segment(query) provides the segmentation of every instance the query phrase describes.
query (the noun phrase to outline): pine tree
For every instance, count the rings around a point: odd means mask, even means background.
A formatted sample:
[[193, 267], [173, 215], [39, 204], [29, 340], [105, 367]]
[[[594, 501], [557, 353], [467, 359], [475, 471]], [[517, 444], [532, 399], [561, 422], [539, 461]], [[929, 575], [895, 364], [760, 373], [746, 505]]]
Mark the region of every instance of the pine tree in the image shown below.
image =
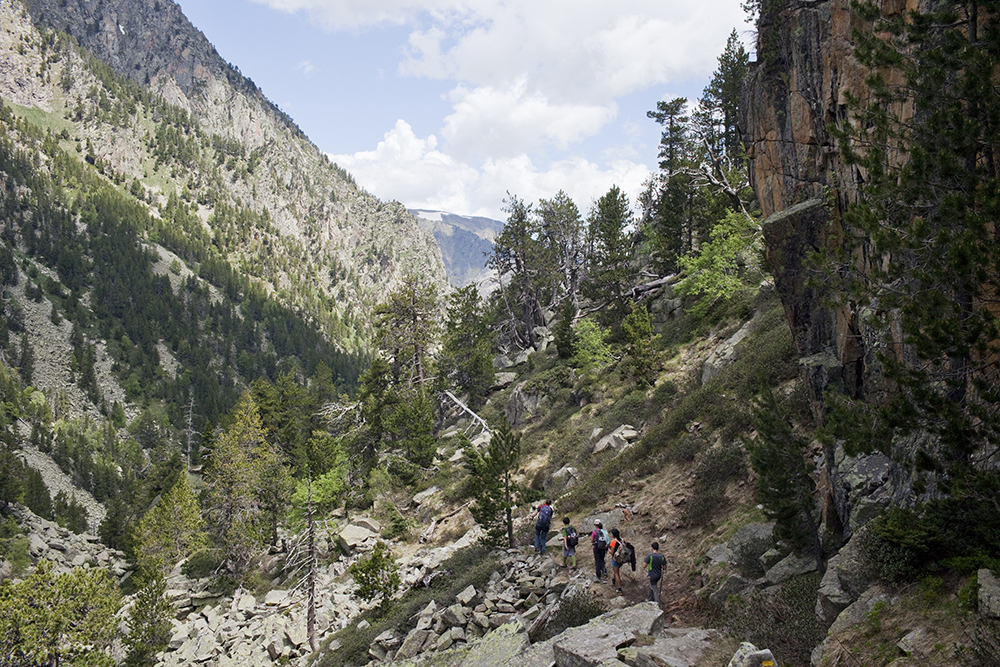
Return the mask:
[[470, 444], [466, 445], [466, 466], [471, 475], [471, 493], [475, 499], [469, 511], [484, 530], [483, 542], [493, 546], [514, 547], [512, 507], [519, 489], [513, 478], [518, 469], [521, 435], [514, 431], [505, 417], [491, 435], [489, 444], [485, 452], [480, 452]]
[[481, 405], [494, 381], [493, 354], [493, 337], [483, 312], [482, 300], [474, 284], [456, 290], [449, 296], [448, 315], [438, 365], [440, 371], [460, 393], [468, 393], [470, 405], [475, 408]]
[[161, 496], [156, 504], [138, 523], [135, 536], [135, 550], [141, 569], [151, 573], [166, 573], [178, 562], [207, 545], [207, 539], [198, 501], [186, 472], [182, 472], [172, 487]]
[[120, 606], [120, 592], [105, 570], [76, 568], [70, 573], [55, 576], [49, 561], [41, 560], [31, 574], [15, 585], [5, 581], [0, 587], [0, 656], [11, 659], [12, 664], [39, 665], [77, 664], [99, 667], [112, 667], [116, 664], [109, 650], [117, 631], [116, 614]]
[[381, 611], [387, 609], [390, 600], [400, 586], [400, 578], [397, 565], [386, 542], [378, 541], [370, 554], [350, 566], [349, 571], [355, 582], [355, 592], [361, 598], [369, 601], [378, 598]]
[[757, 439], [745, 441], [752, 467], [758, 476], [756, 497], [770, 519], [775, 521], [775, 536], [793, 549], [804, 547], [812, 550], [822, 571], [822, 550], [819, 537], [819, 525], [815, 515], [813, 493], [815, 487], [807, 461], [807, 442], [796, 433], [773, 392], [765, 391], [754, 406], [753, 424], [757, 434]]
[[588, 276], [582, 287], [583, 294], [599, 305], [601, 309], [600, 318], [609, 325], [620, 326], [621, 320], [627, 313], [627, 301], [634, 273], [630, 266], [632, 247], [630, 232], [633, 225], [633, 217], [627, 195], [616, 186], [612, 188], [596, 202], [588, 217]]
[[144, 570], [139, 574], [138, 589], [128, 615], [127, 630], [123, 639], [127, 652], [124, 664], [128, 667], [143, 667], [156, 663], [155, 656], [166, 648], [170, 639], [172, 605], [166, 597], [166, 583], [162, 573], [156, 570]]
[[238, 580], [244, 576], [253, 561], [262, 549], [267, 523], [258, 495], [261, 482], [262, 462], [271, 454], [265, 439], [265, 432], [252, 397], [248, 391], [240, 399], [234, 411], [234, 419], [230, 427], [216, 438], [206, 476], [208, 523], [221, 545], [223, 561], [228, 573]]

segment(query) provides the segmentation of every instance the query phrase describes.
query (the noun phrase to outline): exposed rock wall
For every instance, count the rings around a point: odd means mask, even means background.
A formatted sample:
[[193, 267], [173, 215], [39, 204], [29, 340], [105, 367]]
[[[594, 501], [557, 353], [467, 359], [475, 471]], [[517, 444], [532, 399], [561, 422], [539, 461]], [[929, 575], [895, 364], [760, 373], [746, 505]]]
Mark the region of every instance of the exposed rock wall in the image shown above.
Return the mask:
[[[801, 360], [803, 377], [810, 389], [814, 416], [821, 422], [824, 414], [823, 393], [831, 387], [858, 398], [878, 392], [878, 375], [873, 359], [873, 338], [856, 311], [838, 303], [839, 279], [827, 269], [822, 272], [809, 259], [816, 251], [840, 249], [844, 240], [843, 211], [856, 199], [865, 174], [842, 158], [832, 127], [851, 122], [850, 99], [867, 99], [866, 70], [853, 55], [855, 31], [866, 27], [852, 10], [850, 0], [778, 0], [766, 4], [758, 35], [758, 60], [750, 74], [744, 96], [742, 127], [749, 160], [750, 178], [762, 206], [767, 254]], [[852, 479], [835, 463], [844, 457], [831, 444], [823, 454], [824, 519], [829, 532], [850, 536], [853, 509], [868, 481]], [[918, 0], [882, 0], [885, 15], [918, 8]], [[896, 501], [909, 493], [907, 474], [889, 474], [900, 483], [883, 495]], [[864, 250], [856, 251], [849, 261], [862, 265], [870, 261]]]

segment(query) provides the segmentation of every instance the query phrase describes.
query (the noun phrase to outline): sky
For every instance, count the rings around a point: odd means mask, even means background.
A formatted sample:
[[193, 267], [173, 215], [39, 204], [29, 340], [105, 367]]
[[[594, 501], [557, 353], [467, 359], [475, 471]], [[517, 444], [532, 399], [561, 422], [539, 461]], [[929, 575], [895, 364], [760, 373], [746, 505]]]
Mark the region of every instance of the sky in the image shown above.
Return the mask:
[[751, 33], [738, 0], [578, 0], [574, 2], [543, 0], [176, 0], [188, 17], [226, 59], [248, 77], [340, 166], [351, 172], [360, 186], [384, 200], [398, 200], [408, 207], [504, 219], [503, 202], [508, 192], [531, 204], [564, 190], [584, 213], [615, 184], [634, 202], [657, 163], [660, 127], [645, 115], [658, 101], [683, 96], [696, 101], [709, 81], [729, 35], [735, 29], [750, 51]]

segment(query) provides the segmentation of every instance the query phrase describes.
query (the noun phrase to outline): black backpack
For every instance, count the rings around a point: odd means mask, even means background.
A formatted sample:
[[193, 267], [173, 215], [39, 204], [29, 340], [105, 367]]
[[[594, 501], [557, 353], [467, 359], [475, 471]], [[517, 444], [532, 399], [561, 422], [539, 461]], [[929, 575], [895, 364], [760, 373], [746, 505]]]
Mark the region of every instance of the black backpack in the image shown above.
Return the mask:
[[596, 548], [601, 551], [605, 551], [608, 545], [607, 538], [607, 533], [606, 533], [603, 528], [597, 530], [595, 545]]
[[573, 548], [577, 546], [579, 539], [577, 532], [574, 527], [570, 526], [566, 529], [566, 543], [569, 548]]
[[550, 522], [553, 511], [551, 506], [547, 505], [542, 505], [539, 509], [538, 519], [536, 525], [540, 528], [547, 530], [550, 526]]

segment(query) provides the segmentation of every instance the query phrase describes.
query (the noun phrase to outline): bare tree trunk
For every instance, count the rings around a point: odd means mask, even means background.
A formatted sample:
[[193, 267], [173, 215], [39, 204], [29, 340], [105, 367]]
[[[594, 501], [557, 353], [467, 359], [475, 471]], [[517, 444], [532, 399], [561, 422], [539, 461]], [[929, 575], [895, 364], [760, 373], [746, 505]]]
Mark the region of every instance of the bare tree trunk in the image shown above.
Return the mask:
[[311, 472], [307, 482], [308, 542], [308, 557], [309, 561], [308, 578], [307, 625], [308, 642], [313, 653], [318, 649], [318, 642], [316, 632], [316, 564], [315, 539], [315, 527], [313, 519], [313, 509], [311, 499]]

